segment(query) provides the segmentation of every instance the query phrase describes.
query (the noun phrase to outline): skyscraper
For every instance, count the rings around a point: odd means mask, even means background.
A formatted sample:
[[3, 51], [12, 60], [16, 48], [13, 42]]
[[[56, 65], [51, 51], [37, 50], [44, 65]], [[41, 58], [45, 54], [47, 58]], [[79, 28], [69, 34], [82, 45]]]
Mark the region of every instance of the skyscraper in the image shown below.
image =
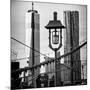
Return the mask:
[[[64, 13], [65, 19], [65, 23], [66, 29], [64, 35], [65, 39], [64, 37], [64, 53], [67, 53], [71, 51], [77, 47], [79, 46], [79, 12], [77, 11], [65, 11]], [[80, 54], [80, 50], [79, 50], [75, 52], [70, 55], [65, 57], [64, 59], [64, 63], [72, 68], [71, 71], [71, 75], [67, 76], [70, 77], [71, 77], [71, 82], [75, 83], [80, 81], [81, 79], [81, 67]]]
[[[39, 52], [40, 52], [40, 21], [39, 21], [39, 15], [38, 12], [31, 12], [31, 28], [32, 28], [32, 32], [33, 34], [31, 34], [31, 43], [30, 46], [32, 49], [30, 49], [29, 67], [32, 67], [33, 65], [36, 65], [40, 63], [40, 53]], [[38, 68], [33, 71], [32, 76], [35, 77], [39, 75], [40, 72], [40, 69]], [[34, 86], [36, 86], [36, 82], [34, 82]], [[31, 77], [29, 79], [31, 79]], [[31, 73], [31, 72], [28, 72]], [[35, 35], [33, 36], [33, 35]], [[39, 51], [37, 52], [37, 51]], [[34, 33], [33, 32], [34, 32]]]
[[[45, 66], [45, 71], [46, 73], [51, 72], [53, 73], [49, 74], [48, 75], [49, 79], [50, 78], [54, 75], [55, 67], [55, 62], [53, 62]], [[45, 57], [45, 61], [49, 61], [55, 58], [52, 57], [48, 58], [49, 57]]]

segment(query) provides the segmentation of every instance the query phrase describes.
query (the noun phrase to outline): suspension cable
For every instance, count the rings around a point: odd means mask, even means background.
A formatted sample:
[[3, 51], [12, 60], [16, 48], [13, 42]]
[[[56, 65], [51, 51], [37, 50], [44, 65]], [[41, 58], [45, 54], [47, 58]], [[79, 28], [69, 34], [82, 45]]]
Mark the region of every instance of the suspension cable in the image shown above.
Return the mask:
[[35, 69], [33, 68], [42, 67], [40, 66], [56, 61], [54, 60], [58, 60], [71, 54], [75, 52], [81, 48], [88, 43], [86, 42], [84, 42], [84, 43], [76, 48], [77, 49], [72, 50], [72, 51], [60, 56], [59, 58], [55, 59], [51, 59], [47, 61], [41, 63], [37, 65], [32, 66], [34, 67], [29, 67], [18, 69], [17, 70], [12, 72], [12, 73], [25, 71], [26, 70]]
[[37, 52], [44, 56], [49, 57], [47, 56], [45, 55], [47, 54], [44, 54], [35, 49], [34, 49], [31, 47], [27, 45], [16, 39], [12, 37], [10, 38], [21, 44]]

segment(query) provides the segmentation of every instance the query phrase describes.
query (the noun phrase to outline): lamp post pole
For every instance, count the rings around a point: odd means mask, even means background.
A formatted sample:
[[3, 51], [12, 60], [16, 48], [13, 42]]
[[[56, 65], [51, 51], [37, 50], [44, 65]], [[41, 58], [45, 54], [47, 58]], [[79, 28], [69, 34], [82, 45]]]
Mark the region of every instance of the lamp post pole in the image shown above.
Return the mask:
[[55, 50], [55, 87], [57, 84], [57, 50]]

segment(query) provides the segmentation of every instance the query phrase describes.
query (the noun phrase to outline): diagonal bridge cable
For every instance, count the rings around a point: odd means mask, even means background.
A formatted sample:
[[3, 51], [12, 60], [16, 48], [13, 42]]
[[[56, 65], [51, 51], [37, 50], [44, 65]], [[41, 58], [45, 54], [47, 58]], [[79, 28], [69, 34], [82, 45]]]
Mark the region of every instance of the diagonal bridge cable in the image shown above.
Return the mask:
[[72, 51], [60, 56], [59, 58], [55, 59], [51, 59], [47, 61], [41, 63], [32, 67], [28, 67], [22, 68], [12, 72], [12, 73], [25, 71], [39, 67], [42, 67], [40, 66], [56, 61], [54, 60], [58, 60], [71, 54], [75, 52], [87, 44], [87, 41], [85, 42], [84, 43], [73, 50]]
[[42, 53], [35, 49], [34, 49], [31, 47], [27, 45], [16, 39], [12, 37], [10, 38], [21, 44], [37, 52], [44, 56], [50, 58], [48, 56]]

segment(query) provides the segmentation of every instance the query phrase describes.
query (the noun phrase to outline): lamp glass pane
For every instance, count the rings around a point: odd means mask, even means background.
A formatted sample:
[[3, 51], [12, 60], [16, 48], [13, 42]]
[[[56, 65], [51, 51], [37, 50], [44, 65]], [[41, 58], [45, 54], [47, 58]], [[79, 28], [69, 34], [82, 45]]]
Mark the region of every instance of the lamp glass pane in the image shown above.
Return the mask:
[[57, 31], [55, 35], [55, 31], [53, 31], [52, 34], [52, 43], [54, 44], [58, 44], [59, 42], [59, 33]]

